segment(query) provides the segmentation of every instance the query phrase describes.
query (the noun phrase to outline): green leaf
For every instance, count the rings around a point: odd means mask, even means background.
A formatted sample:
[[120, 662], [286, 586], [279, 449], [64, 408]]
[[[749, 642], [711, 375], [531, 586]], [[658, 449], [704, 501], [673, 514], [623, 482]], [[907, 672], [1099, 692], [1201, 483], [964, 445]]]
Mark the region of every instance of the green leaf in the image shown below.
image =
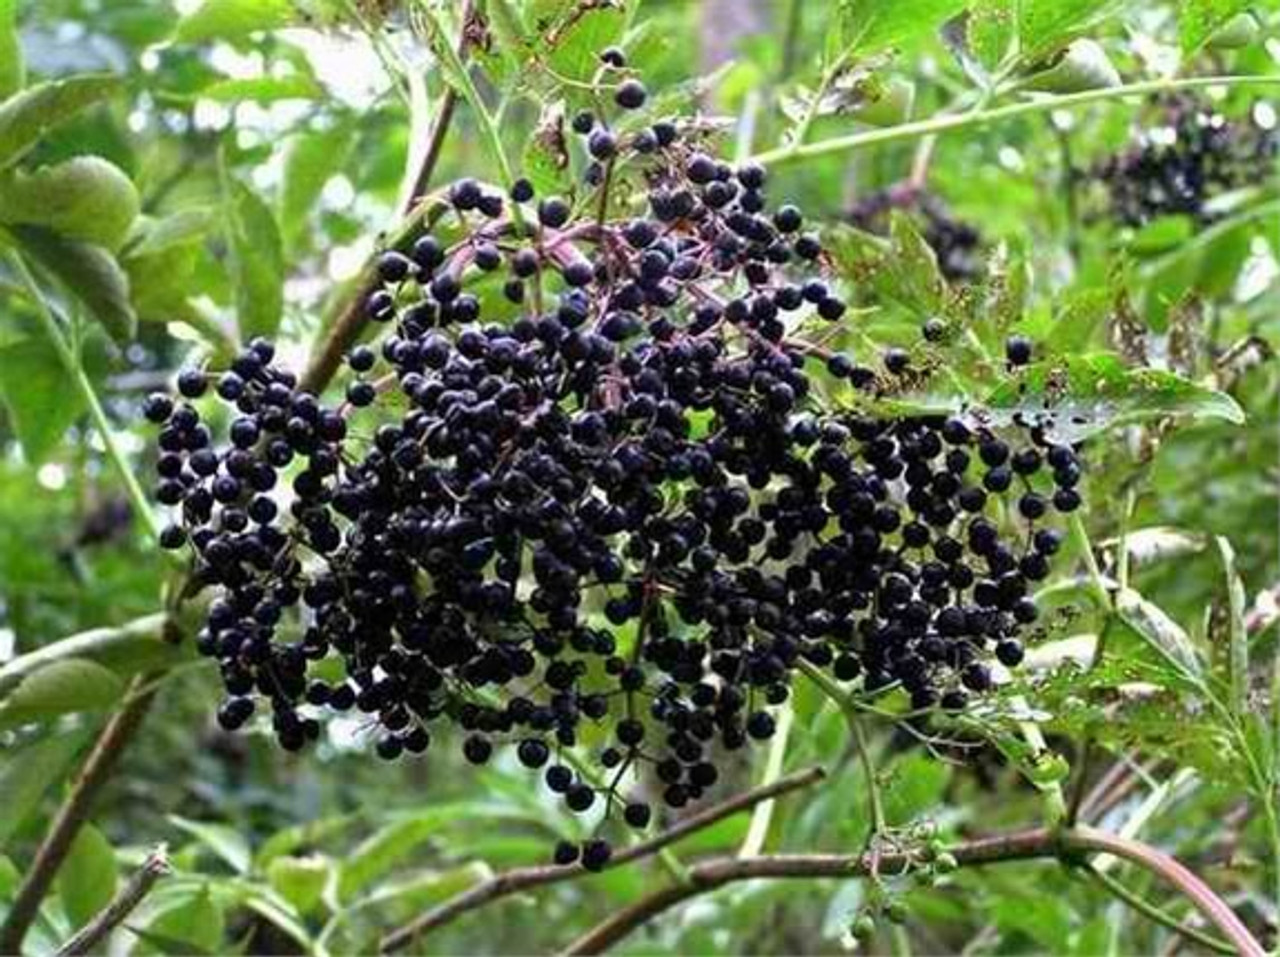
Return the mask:
[[128, 277], [108, 251], [97, 245], [64, 237], [44, 229], [24, 226], [14, 228], [25, 252], [29, 253], [47, 270], [56, 276], [104, 327], [119, 344], [129, 342], [136, 333], [137, 318], [130, 301]]
[[565, 191], [569, 183], [570, 172], [568, 146], [565, 134], [565, 111], [563, 101], [551, 101], [544, 105], [537, 126], [527, 142], [522, 155], [522, 169], [524, 174], [533, 184], [538, 195], [559, 195]]
[[270, 208], [249, 188], [234, 180], [228, 182], [228, 191], [224, 195], [224, 213], [228, 237], [230, 268], [235, 294], [240, 335], [246, 340], [254, 336], [273, 336], [279, 326], [283, 307], [284, 258], [279, 228]]
[[[589, 8], [584, 4], [569, 4], [565, 14], [556, 19], [549, 28], [541, 31], [542, 44], [547, 52], [549, 64], [556, 73], [573, 80], [589, 81], [598, 65], [600, 51], [619, 42], [626, 22], [626, 13], [616, 6], [601, 6]], [[540, 18], [534, 22], [540, 24], [544, 21]]]
[[1228, 602], [1229, 666], [1229, 685], [1231, 693], [1231, 706], [1235, 714], [1243, 716], [1248, 710], [1248, 696], [1250, 684], [1248, 636], [1245, 624], [1245, 612], [1246, 598], [1243, 583], [1237, 571], [1235, 552], [1228, 539], [1216, 535], [1215, 540], [1227, 582]]
[[1116, 425], [1171, 415], [1187, 416], [1192, 419], [1218, 419], [1237, 424], [1244, 423], [1244, 413], [1230, 395], [1198, 384], [1167, 371], [1147, 368], [1128, 368], [1116, 355], [1093, 353], [1030, 366], [1016, 379], [998, 386], [982, 405], [994, 413], [998, 424], [1019, 414], [1030, 421], [1041, 421], [1061, 441], [1074, 441]]
[[900, 47], [922, 36], [935, 32], [948, 19], [965, 8], [965, 0], [915, 0], [909, 3], [878, 0], [854, 0], [842, 6], [840, 28], [847, 47], [853, 51], [864, 54], [892, 47]]
[[110, 901], [114, 895], [118, 878], [117, 864], [112, 846], [99, 830], [87, 822], [78, 831], [69, 853], [58, 873], [57, 888], [59, 900], [72, 928], [80, 928]]
[[350, 814], [319, 819], [285, 828], [272, 835], [260, 846], [255, 856], [256, 867], [260, 869], [266, 866], [277, 857], [289, 854], [305, 846], [315, 846], [345, 832], [363, 819], [364, 815], [358, 812]]
[[313, 77], [297, 74], [284, 77], [260, 77], [219, 80], [200, 90], [198, 98], [225, 103], [232, 103], [246, 100], [264, 104], [293, 99], [318, 99], [324, 96], [324, 89]]
[[314, 909], [320, 900], [333, 869], [333, 863], [330, 859], [317, 855], [306, 857], [278, 857], [272, 860], [267, 870], [267, 877], [271, 886], [302, 915]]
[[1185, 630], [1161, 608], [1132, 589], [1120, 589], [1115, 596], [1115, 609], [1118, 617], [1140, 637], [1167, 663], [1175, 667], [1182, 677], [1198, 685], [1203, 677], [1201, 663], [1195, 648]]
[[143, 940], [149, 945], [142, 951], [147, 953], [162, 952], [173, 954], [208, 954], [222, 952], [225, 921], [222, 909], [206, 887], [201, 887], [192, 893], [179, 897], [175, 903], [158, 911], [146, 926]]
[[1073, 0], [1067, 3], [1060, 0], [1008, 0], [1018, 11], [1017, 23], [1023, 57], [1026, 62], [1035, 62], [1066, 45], [1099, 22], [1120, 9], [1127, 0]]
[[237, 873], [247, 874], [251, 868], [252, 857], [248, 841], [236, 829], [228, 825], [212, 822], [195, 821], [176, 815], [169, 815], [168, 819], [172, 824], [193, 837], [232, 867]]
[[99, 157], [83, 156], [27, 173], [21, 171], [0, 180], [0, 223], [45, 227], [68, 238], [94, 243], [111, 250], [117, 249], [124, 240], [138, 214], [140, 206], [138, 193], [130, 179], [115, 165]]
[[85, 741], [86, 735], [81, 732], [47, 737], [33, 744], [18, 748], [8, 747], [0, 761], [0, 826], [0, 844], [8, 844], [9, 840], [27, 821], [50, 786], [63, 777], [65, 771]]
[[0, 168], [7, 167], [20, 158], [52, 128], [87, 107], [119, 92], [124, 87], [120, 78], [110, 75], [88, 74], [33, 85], [0, 103]]
[[99, 664], [83, 659], [71, 658], [49, 664], [26, 677], [0, 704], [0, 730], [16, 727], [24, 724], [49, 720], [64, 714], [108, 709], [119, 702], [124, 685], [115, 673]]
[[290, 0], [205, 0], [200, 6], [180, 21], [174, 35], [174, 42], [185, 43], [239, 39], [258, 31], [275, 30], [288, 25], [293, 19], [293, 5]]
[[16, 22], [17, 0], [0, 0], [0, 100], [6, 99], [22, 88], [25, 82], [25, 64]]
[[357, 893], [401, 862], [446, 825], [459, 820], [477, 820], [486, 810], [469, 801], [440, 806], [393, 821], [385, 825], [358, 846], [342, 860], [338, 884], [338, 898], [343, 901], [350, 901]]
[[69, 387], [66, 371], [52, 345], [45, 337], [34, 335], [0, 349], [0, 394], [11, 425], [21, 445], [25, 459], [33, 465], [41, 464], [59, 444], [70, 426], [84, 410], [83, 401], [76, 390]]
[[133, 238], [120, 255], [120, 262], [128, 277], [133, 307], [141, 321], [163, 322], [172, 320], [185, 311], [202, 244], [214, 222], [214, 215], [208, 208], [196, 208], [181, 211], [159, 220], [142, 218]]
[[311, 211], [329, 179], [341, 169], [350, 150], [353, 138], [352, 128], [345, 123], [328, 130], [304, 133], [291, 138], [285, 152], [283, 176], [279, 210], [280, 230], [286, 245], [291, 249], [299, 247]]
[[1193, 54], [1208, 42], [1216, 32], [1250, 7], [1250, 0], [1182, 0], [1179, 10], [1179, 42], [1184, 55]]

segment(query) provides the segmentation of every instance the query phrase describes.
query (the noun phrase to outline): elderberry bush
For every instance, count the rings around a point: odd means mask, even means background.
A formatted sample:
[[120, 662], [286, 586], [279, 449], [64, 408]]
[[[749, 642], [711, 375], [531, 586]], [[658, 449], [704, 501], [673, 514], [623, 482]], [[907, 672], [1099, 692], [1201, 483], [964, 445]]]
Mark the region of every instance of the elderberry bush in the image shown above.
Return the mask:
[[1129, 148], [1100, 162], [1093, 171], [1108, 192], [1112, 216], [1122, 223], [1137, 227], [1163, 215], [1189, 215], [1202, 224], [1213, 221], [1213, 213], [1206, 206], [1214, 197], [1245, 186], [1264, 182], [1273, 174], [1279, 141], [1274, 130], [1257, 125], [1255, 112], [1246, 119], [1229, 119], [1201, 99], [1186, 95], [1166, 97], [1157, 104], [1158, 119], [1139, 133]]
[[[161, 544], [193, 552], [196, 583], [214, 590], [197, 647], [217, 662], [228, 693], [217, 718], [234, 730], [264, 710], [282, 748], [296, 751], [318, 736], [326, 714], [361, 711], [378, 755], [389, 760], [428, 751], [439, 726], [458, 728], [466, 760], [481, 765], [506, 746], [576, 813], [599, 807], [638, 830], [654, 819], [648, 793], [675, 809], [699, 799], [717, 782], [722, 755], [769, 738], [802, 661], [868, 697], [902, 691], [913, 708], [957, 711], [993, 686], [993, 665], [1017, 667], [1036, 609], [1028, 595], [1061, 543], [1049, 517], [1078, 508], [1081, 465], [1073, 448], [1051, 442], [1042, 423], [996, 433], [980, 415], [881, 417], [868, 410], [912, 372], [910, 354], [894, 348], [866, 364], [803, 339], [800, 326], [847, 321], [819, 241], [795, 206], [766, 207], [764, 169], [721, 162], [692, 122], [609, 123], [588, 113], [573, 121], [591, 159], [577, 200], [540, 195], [523, 179], [504, 194], [468, 178], [446, 192], [461, 238], [423, 237], [378, 259], [379, 286], [363, 305], [382, 338], [347, 355], [353, 377], [337, 407], [301, 389], [266, 341], [255, 340], [223, 371], [188, 369], [178, 379], [179, 399], [154, 394], [143, 411], [160, 426], [156, 497], [178, 514]], [[233, 411], [225, 443], [217, 444], [194, 403], [210, 390]], [[597, 869], [609, 862], [609, 843], [558, 844], [553, 859]], [[491, 322], [476, 290], [492, 278], [514, 320]], [[646, 90], [632, 78], [615, 87], [620, 111], [642, 108]], [[1006, 358], [1014, 372], [1033, 358], [1031, 342], [1014, 337]], [[584, 776], [566, 753], [577, 748], [600, 772]], [[586, 726], [605, 729], [603, 746], [582, 747]], [[313, 676], [319, 662], [338, 665], [338, 679]]]
[[848, 209], [846, 218], [850, 224], [864, 231], [885, 236], [889, 230], [891, 214], [896, 210], [912, 216], [919, 222], [922, 237], [935, 254], [940, 272], [950, 281], [963, 282], [975, 280], [981, 275], [982, 236], [976, 226], [955, 217], [942, 199], [935, 194], [908, 184], [899, 184], [863, 196]]

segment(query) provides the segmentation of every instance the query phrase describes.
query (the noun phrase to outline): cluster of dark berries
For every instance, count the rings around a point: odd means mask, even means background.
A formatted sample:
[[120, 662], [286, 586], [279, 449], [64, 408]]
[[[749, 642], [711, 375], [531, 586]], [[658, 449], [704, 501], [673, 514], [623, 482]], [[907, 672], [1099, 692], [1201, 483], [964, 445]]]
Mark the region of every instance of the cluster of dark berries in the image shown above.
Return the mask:
[[901, 211], [918, 223], [922, 237], [935, 254], [941, 274], [949, 280], [959, 282], [972, 281], [982, 274], [982, 237], [976, 227], [953, 216], [945, 202], [935, 194], [909, 184], [899, 184], [867, 195], [852, 205], [846, 215], [848, 222], [862, 231], [884, 236], [889, 232], [890, 218], [894, 211]]
[[[1157, 105], [1158, 119], [1140, 132], [1130, 147], [1096, 165], [1092, 174], [1106, 186], [1113, 218], [1135, 227], [1165, 215], [1189, 215], [1201, 223], [1211, 222], [1215, 215], [1206, 206], [1214, 197], [1238, 188], [1266, 181], [1273, 174], [1280, 142], [1269, 108], [1253, 111], [1247, 119], [1229, 119], [1204, 102], [1188, 95], [1163, 98]], [[1257, 121], [1264, 113], [1272, 118], [1270, 126], [1264, 126]]]
[[[847, 398], [893, 391], [911, 357], [894, 349], [866, 366], [799, 337], [801, 323], [841, 321], [845, 304], [823, 277], [825, 254], [793, 205], [766, 212], [763, 168], [719, 162], [691, 127], [667, 120], [617, 134], [598, 116], [576, 122], [593, 163], [604, 164], [601, 186], [576, 202], [538, 195], [522, 180], [504, 196], [471, 179], [454, 184], [448, 195], [464, 237], [448, 245], [429, 235], [378, 260], [381, 285], [364, 304], [382, 339], [350, 351], [351, 380], [340, 408], [326, 407], [275, 364], [270, 344], [254, 341], [223, 373], [183, 372], [177, 388], [189, 400], [211, 387], [235, 412], [226, 446], [215, 447], [193, 404], [152, 396], [144, 412], [161, 426], [158, 498], [181, 514], [162, 544], [193, 547], [199, 583], [217, 586], [198, 649], [218, 662], [229, 695], [218, 714], [224, 728], [242, 727], [265, 701], [280, 745], [295, 750], [316, 736], [325, 713], [362, 711], [381, 758], [425, 751], [441, 722], [460, 730], [465, 759], [481, 765], [505, 745], [576, 813], [598, 808], [638, 829], [650, 824], [652, 795], [674, 809], [700, 798], [718, 782], [720, 755], [774, 735], [775, 716], [802, 661], [871, 696], [902, 688], [915, 708], [958, 709], [993, 685], [992, 661], [1016, 667], [1035, 608], [1028, 595], [1061, 542], [1048, 517], [1079, 507], [1077, 454], [1033, 428], [998, 436], [972, 416], [889, 419], [828, 408], [814, 387], [816, 374]], [[557, 846], [555, 860], [598, 869], [609, 861], [608, 843]], [[608, 730], [585, 764], [566, 758], [591, 724]], [[367, 406], [381, 407], [383, 425], [356, 427]], [[1011, 365], [1029, 360], [1029, 343], [1012, 343]], [[503, 302], [477, 298], [479, 286], [501, 290]], [[645, 206], [633, 219], [611, 214]]]

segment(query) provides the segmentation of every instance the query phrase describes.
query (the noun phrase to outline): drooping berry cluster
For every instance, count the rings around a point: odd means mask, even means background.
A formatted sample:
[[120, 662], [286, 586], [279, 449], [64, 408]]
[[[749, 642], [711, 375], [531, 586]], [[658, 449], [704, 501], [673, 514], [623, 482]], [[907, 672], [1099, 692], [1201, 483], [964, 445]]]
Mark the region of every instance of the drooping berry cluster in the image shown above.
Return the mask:
[[[1183, 95], [1164, 98], [1157, 106], [1158, 120], [1141, 131], [1129, 148], [1098, 163], [1093, 173], [1106, 185], [1113, 217], [1126, 224], [1138, 227], [1162, 215], [1188, 215], [1203, 223], [1214, 220], [1213, 212], [1205, 206], [1216, 196], [1248, 185], [1264, 182], [1273, 174], [1280, 140], [1276, 134], [1274, 113], [1268, 106], [1253, 111], [1248, 119], [1230, 119], [1196, 97]], [[1259, 123], [1261, 116], [1271, 116], [1269, 127]]]
[[981, 275], [982, 236], [975, 226], [955, 217], [942, 199], [935, 194], [909, 184], [900, 184], [863, 196], [847, 210], [847, 221], [861, 230], [884, 236], [889, 230], [891, 214], [897, 209], [918, 221], [922, 237], [936, 255], [939, 268], [945, 278], [957, 282], [972, 281]]
[[[802, 660], [871, 695], [902, 687], [915, 708], [959, 709], [992, 684], [991, 660], [1018, 665], [1022, 630], [1037, 616], [1027, 588], [1045, 577], [1060, 540], [1046, 518], [1079, 507], [1076, 453], [1033, 429], [1002, 437], [963, 417], [882, 418], [825, 407], [814, 374], [852, 395], [890, 391], [911, 360], [897, 349], [868, 366], [805, 341], [798, 328], [813, 317], [839, 323], [846, 308], [825, 279], [821, 245], [792, 205], [765, 212], [763, 168], [717, 161], [690, 127], [664, 120], [619, 134], [597, 116], [575, 121], [592, 161], [585, 177], [602, 185], [578, 203], [537, 195], [523, 179], [505, 197], [471, 179], [455, 183], [447, 197], [464, 235], [449, 245], [430, 235], [379, 259], [380, 288], [366, 300], [367, 317], [386, 331], [378, 346], [352, 349], [345, 403], [329, 409], [274, 363], [272, 346], [256, 340], [222, 374], [184, 371], [177, 388], [194, 401], [209, 387], [236, 410], [226, 447], [216, 449], [194, 406], [153, 395], [144, 413], [161, 425], [157, 499], [181, 511], [162, 544], [194, 547], [198, 582], [217, 587], [198, 649], [218, 661], [229, 695], [218, 715], [225, 728], [244, 726], [265, 698], [280, 745], [295, 750], [317, 735], [326, 712], [363, 711], [379, 756], [426, 751], [440, 722], [461, 728], [465, 758], [480, 765], [504, 743], [577, 813], [601, 805], [642, 829], [653, 814], [641, 795], [621, 797], [628, 773], [644, 768], [670, 808], [698, 799], [718, 780], [717, 755], [774, 734], [774, 716]], [[608, 728], [598, 779], [576, 772], [564, 752], [579, 747], [584, 723]], [[601, 840], [557, 847], [556, 861], [604, 867], [610, 846]], [[630, 110], [645, 100], [633, 79], [618, 86], [616, 102]], [[310, 672], [317, 661], [339, 662], [341, 678], [317, 679]], [[357, 426], [369, 406], [395, 418], [371, 429]], [[1010, 366], [1030, 360], [1030, 342], [1010, 340]], [[477, 289], [501, 290], [483, 307]]]

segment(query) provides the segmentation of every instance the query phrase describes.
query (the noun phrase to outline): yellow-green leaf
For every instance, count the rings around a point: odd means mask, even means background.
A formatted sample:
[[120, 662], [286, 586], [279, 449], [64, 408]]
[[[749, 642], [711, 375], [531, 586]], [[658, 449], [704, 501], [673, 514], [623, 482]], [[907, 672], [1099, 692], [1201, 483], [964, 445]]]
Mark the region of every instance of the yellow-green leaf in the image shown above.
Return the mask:
[[138, 214], [140, 206], [137, 190], [126, 174], [107, 160], [94, 156], [81, 156], [28, 173], [18, 171], [0, 180], [0, 222], [44, 227], [67, 237], [97, 244], [111, 250], [117, 249], [125, 238]]

